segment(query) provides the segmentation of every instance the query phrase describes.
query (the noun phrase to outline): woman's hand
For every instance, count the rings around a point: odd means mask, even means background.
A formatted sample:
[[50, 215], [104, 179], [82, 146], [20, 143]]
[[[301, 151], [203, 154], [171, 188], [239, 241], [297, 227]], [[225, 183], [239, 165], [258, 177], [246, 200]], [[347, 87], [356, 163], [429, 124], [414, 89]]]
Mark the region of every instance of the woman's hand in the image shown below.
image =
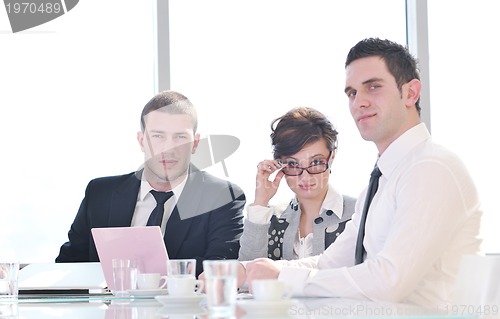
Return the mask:
[[[264, 160], [258, 164], [257, 168], [255, 197], [254, 204], [262, 206], [267, 206], [270, 200], [276, 193], [278, 189], [280, 182], [284, 175], [284, 174], [280, 169], [284, 166], [276, 160]], [[270, 175], [272, 175], [276, 170], [280, 170], [278, 172], [272, 181], [269, 180]]]
[[252, 281], [258, 279], [278, 279], [281, 269], [273, 260], [266, 258], [258, 258], [246, 264], [246, 282], [251, 293], [252, 291]]
[[[244, 265], [240, 262], [239, 261], [237, 268], [238, 266], [237, 273], [237, 287], [239, 288], [243, 286], [245, 284], [246, 280], [246, 270]], [[198, 277], [198, 279], [204, 281], [203, 290], [202, 292], [206, 292], [206, 278], [204, 272], [202, 272]]]
[[239, 264], [238, 262], [237, 279], [237, 287], [240, 288], [245, 284], [246, 280], [246, 269], [244, 265], [240, 262]]

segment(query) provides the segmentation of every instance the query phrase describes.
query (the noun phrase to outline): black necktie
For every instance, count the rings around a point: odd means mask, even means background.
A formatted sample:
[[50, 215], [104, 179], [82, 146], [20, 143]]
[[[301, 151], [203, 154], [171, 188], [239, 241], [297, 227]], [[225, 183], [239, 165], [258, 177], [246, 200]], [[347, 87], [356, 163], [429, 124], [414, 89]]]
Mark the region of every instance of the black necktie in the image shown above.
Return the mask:
[[161, 223], [163, 219], [164, 211], [164, 205], [167, 200], [173, 195], [173, 191], [165, 192], [160, 192], [153, 190], [150, 191], [154, 197], [157, 203], [156, 207], [155, 207], [151, 213], [147, 222], [147, 226], [161, 226]]
[[365, 226], [368, 210], [371, 202], [376, 192], [377, 192], [379, 179], [382, 174], [377, 165], [376, 165], [371, 174], [364, 205], [360, 223], [355, 252], [355, 264], [359, 264], [363, 262], [363, 258], [365, 250], [363, 244], [364, 237], [365, 231]]

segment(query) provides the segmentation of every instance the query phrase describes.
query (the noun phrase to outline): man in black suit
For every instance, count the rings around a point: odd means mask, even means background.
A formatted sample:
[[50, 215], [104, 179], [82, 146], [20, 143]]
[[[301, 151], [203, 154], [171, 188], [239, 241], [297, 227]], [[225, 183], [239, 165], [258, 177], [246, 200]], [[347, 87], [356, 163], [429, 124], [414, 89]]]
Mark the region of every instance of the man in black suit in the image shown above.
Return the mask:
[[156, 198], [152, 192], [173, 192], [173, 196], [169, 197], [163, 207], [163, 216], [158, 217], [156, 225], [161, 227], [170, 259], [197, 258], [197, 275], [202, 272], [202, 261], [206, 259], [238, 259], [239, 241], [243, 228], [243, 208], [245, 204], [245, 195], [238, 186], [201, 171], [190, 163], [191, 157], [195, 152], [201, 138], [197, 131], [197, 115], [193, 105], [184, 95], [174, 91], [164, 91], [152, 98], [143, 109], [141, 116], [141, 131], [136, 135], [145, 157], [144, 166], [139, 171], [119, 176], [103, 177], [92, 180], [88, 185], [84, 197], [74, 221], [68, 233], [69, 241], [63, 244], [56, 262], [88, 262], [99, 261], [91, 231], [95, 227], [120, 227], [154, 225], [150, 217], [157, 204]]

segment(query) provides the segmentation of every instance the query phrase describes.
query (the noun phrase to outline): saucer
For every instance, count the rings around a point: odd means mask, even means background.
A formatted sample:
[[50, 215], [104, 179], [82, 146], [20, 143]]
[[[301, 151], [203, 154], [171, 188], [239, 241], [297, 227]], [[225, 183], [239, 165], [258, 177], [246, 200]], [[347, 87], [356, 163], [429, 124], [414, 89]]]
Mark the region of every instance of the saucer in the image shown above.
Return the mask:
[[127, 292], [133, 297], [148, 297], [152, 298], [159, 295], [165, 295], [168, 293], [167, 289], [148, 289], [146, 290], [137, 289], [133, 290], [128, 290]]
[[[161, 302], [166, 309], [189, 309], [189, 307], [199, 307], [201, 301], [205, 298], [205, 294], [199, 294], [193, 293], [193, 295], [185, 296], [160, 295], [154, 297], [157, 301]], [[195, 308], [190, 310], [194, 310]]]
[[295, 299], [284, 299], [277, 301], [259, 301], [252, 299], [241, 299], [237, 301], [237, 305], [245, 311], [247, 315], [258, 315], [281, 314], [287, 314], [290, 306], [297, 302]]

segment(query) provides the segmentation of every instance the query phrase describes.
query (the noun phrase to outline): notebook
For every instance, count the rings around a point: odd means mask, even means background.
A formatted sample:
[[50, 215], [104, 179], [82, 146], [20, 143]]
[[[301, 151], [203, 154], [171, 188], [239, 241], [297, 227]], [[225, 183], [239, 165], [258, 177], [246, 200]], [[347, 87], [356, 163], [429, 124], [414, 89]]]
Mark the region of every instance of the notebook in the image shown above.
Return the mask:
[[158, 273], [165, 276], [167, 273], [167, 264], [168, 256], [161, 231], [159, 226], [144, 226], [140, 227], [120, 227], [94, 228], [91, 230], [108, 289], [113, 290], [113, 282], [112, 259], [135, 259], [138, 264], [139, 272]]
[[101, 265], [97, 262], [85, 263], [31, 263], [22, 268], [19, 273], [19, 289], [20, 293], [68, 293], [71, 291], [84, 290], [98, 292], [104, 291], [106, 284]]

